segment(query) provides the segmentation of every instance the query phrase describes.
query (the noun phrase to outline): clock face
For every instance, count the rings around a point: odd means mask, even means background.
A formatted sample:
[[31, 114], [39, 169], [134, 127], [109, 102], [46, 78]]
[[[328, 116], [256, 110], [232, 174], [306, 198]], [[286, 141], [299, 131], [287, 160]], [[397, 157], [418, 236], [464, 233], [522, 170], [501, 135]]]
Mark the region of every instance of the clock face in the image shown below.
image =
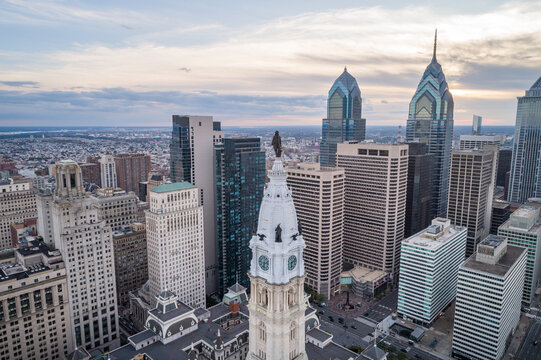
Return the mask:
[[265, 256], [260, 256], [258, 260], [260, 268], [265, 271], [267, 271], [269, 268], [269, 258]]
[[293, 255], [288, 258], [288, 270], [291, 271], [295, 268], [297, 264], [297, 260], [296, 256]]

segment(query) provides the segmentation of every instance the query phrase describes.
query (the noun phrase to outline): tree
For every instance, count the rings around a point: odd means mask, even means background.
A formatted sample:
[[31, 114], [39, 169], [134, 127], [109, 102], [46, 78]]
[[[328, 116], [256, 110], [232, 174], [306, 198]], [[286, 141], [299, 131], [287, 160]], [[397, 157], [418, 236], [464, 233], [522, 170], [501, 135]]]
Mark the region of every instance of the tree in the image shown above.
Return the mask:
[[361, 346], [357, 345], [352, 345], [348, 347], [348, 349], [359, 354], [364, 350]]

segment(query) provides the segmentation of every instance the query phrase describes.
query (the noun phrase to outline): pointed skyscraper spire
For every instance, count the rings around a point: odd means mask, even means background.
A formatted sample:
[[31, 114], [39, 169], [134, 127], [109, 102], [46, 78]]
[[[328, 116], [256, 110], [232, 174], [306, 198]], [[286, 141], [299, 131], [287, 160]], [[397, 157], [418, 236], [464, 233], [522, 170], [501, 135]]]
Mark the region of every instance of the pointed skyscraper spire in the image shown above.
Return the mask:
[[437, 42], [437, 27], [435, 30], [434, 47], [433, 52], [433, 56], [432, 60], [433, 62], [437, 62], [436, 58]]

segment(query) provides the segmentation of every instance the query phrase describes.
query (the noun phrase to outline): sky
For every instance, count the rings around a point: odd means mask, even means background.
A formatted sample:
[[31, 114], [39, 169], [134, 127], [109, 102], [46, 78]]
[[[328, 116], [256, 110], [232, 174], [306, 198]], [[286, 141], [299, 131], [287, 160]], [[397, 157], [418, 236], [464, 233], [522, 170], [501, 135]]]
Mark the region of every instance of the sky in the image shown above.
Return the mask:
[[326, 114], [326, 96], [335, 79], [341, 74], [345, 66], [358, 82], [363, 97], [363, 113], [368, 125], [405, 125], [408, 114], [408, 104], [432, 55], [434, 29], [438, 29], [437, 59], [442, 66], [455, 102], [455, 125], [470, 125], [473, 113], [483, 116], [485, 125], [515, 125], [516, 101], [541, 75], [541, 1], [460, 0], [448, 1], [319, 1], [288, 1], [186, 0], [156, 1], [121, 0], [111, 1], [0, 0], [0, 126], [169, 126], [172, 114], [211, 115], [225, 126], [292, 125], [318, 125]]

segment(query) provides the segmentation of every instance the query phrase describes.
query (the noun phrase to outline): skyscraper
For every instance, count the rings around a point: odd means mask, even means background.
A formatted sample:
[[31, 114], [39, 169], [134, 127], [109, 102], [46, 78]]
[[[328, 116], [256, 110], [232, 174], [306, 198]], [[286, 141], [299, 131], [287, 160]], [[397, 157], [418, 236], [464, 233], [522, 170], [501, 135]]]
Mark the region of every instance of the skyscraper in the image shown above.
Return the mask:
[[251, 258], [249, 243], [254, 227], [257, 223], [257, 218], [266, 178], [265, 159], [265, 154], [261, 149], [260, 138], [224, 138], [222, 144], [218, 144], [216, 148], [216, 172], [217, 236], [218, 264], [218, 294], [221, 295], [237, 282], [245, 287], [249, 287], [249, 280], [247, 275]]
[[517, 113], [511, 165], [510, 186], [508, 201], [515, 203], [524, 203], [528, 198], [535, 197], [541, 197], [541, 76], [525, 94], [525, 96], [518, 98]]
[[[139, 187], [139, 182], [146, 181], [151, 170], [151, 162], [150, 155], [146, 154], [130, 153], [128, 154], [118, 154], [114, 156], [114, 160], [116, 169], [117, 185], [119, 187], [127, 192], [131, 192], [138, 193]], [[145, 199], [140, 199], [141, 201], [145, 201]]]
[[474, 252], [477, 243], [489, 234], [495, 178], [495, 171], [497, 152], [496, 146], [486, 146], [481, 150], [453, 150], [451, 164], [448, 209], [448, 217], [454, 225], [463, 226], [468, 228], [466, 251], [466, 256], [470, 256]]
[[401, 241], [403, 240], [407, 184], [408, 158], [408, 144], [385, 144], [363, 143], [361, 144], [338, 144], [337, 151], [337, 166], [345, 169], [344, 233], [343, 238], [343, 250], [344, 261], [357, 265], [384, 271], [397, 276], [399, 268]]
[[181, 301], [193, 307], [205, 307], [204, 232], [203, 208], [200, 204], [199, 190], [187, 181], [168, 184], [162, 184], [152, 189], [150, 193], [150, 209], [146, 211], [147, 246], [149, 287], [152, 295], [156, 296], [164, 291], [171, 291], [178, 295]]
[[505, 142], [505, 135], [470, 135], [464, 134], [460, 136], [460, 142], [459, 144], [460, 150], [473, 149], [482, 149], [486, 145], [495, 145], [498, 150], [501, 145]]
[[480, 135], [482, 130], [482, 117], [478, 115], [473, 115], [472, 134], [475, 135]]
[[512, 150], [508, 148], [504, 149], [503, 148], [499, 150], [496, 183], [497, 186], [505, 186], [506, 180], [506, 174], [510, 171], [511, 165], [512, 154]]
[[406, 201], [405, 224], [404, 237], [408, 237], [428, 227], [431, 221], [432, 203], [433, 172], [434, 164], [434, 154], [427, 154], [427, 145], [424, 143], [409, 143], [407, 197]]
[[106, 188], [97, 190], [89, 196], [98, 211], [98, 216], [100, 220], [104, 220], [107, 226], [110, 226], [113, 231], [119, 229], [120, 227], [127, 226], [137, 221], [138, 212], [137, 203], [137, 197], [133, 192], [127, 193], [126, 191], [112, 188]]
[[287, 168], [288, 177], [287, 183], [292, 193], [299, 223], [301, 224], [306, 247], [304, 251], [304, 257], [306, 272], [306, 284], [318, 293], [325, 295], [327, 299], [340, 290], [340, 276], [342, 269], [342, 252], [344, 201], [344, 170], [339, 168], [326, 168], [317, 163], [301, 163], [294, 167]]
[[320, 145], [320, 160], [321, 166], [336, 166], [336, 158], [337, 144], [346, 141], [361, 141], [365, 139], [366, 124], [366, 120], [362, 118], [362, 102], [361, 93], [354, 77], [344, 67], [344, 72], [336, 79], [328, 94], [327, 107], [327, 118], [323, 119], [322, 130], [322, 141]]
[[117, 181], [116, 168], [114, 159], [113, 155], [108, 154], [104, 154], [100, 157], [99, 161], [101, 169], [101, 180], [102, 188], [117, 188]]
[[216, 184], [214, 144], [220, 142], [223, 135], [218, 122], [213, 122], [212, 116], [189, 116], [173, 115], [173, 122], [172, 137], [170, 149], [170, 177], [173, 182], [179, 182], [186, 181], [196, 186], [200, 192], [200, 203], [204, 208], [205, 260], [205, 273], [206, 291], [210, 294], [217, 291], [217, 276], [218, 278], [216, 239]]
[[453, 111], [454, 103], [441, 66], [436, 59], [436, 38], [435, 36], [433, 56], [431, 63], [427, 66], [416, 91], [410, 103], [406, 134], [408, 142], [422, 142], [427, 144], [428, 152], [435, 155], [434, 167], [432, 207], [432, 218], [446, 216], [448, 192], [450, 159], [453, 130]]

